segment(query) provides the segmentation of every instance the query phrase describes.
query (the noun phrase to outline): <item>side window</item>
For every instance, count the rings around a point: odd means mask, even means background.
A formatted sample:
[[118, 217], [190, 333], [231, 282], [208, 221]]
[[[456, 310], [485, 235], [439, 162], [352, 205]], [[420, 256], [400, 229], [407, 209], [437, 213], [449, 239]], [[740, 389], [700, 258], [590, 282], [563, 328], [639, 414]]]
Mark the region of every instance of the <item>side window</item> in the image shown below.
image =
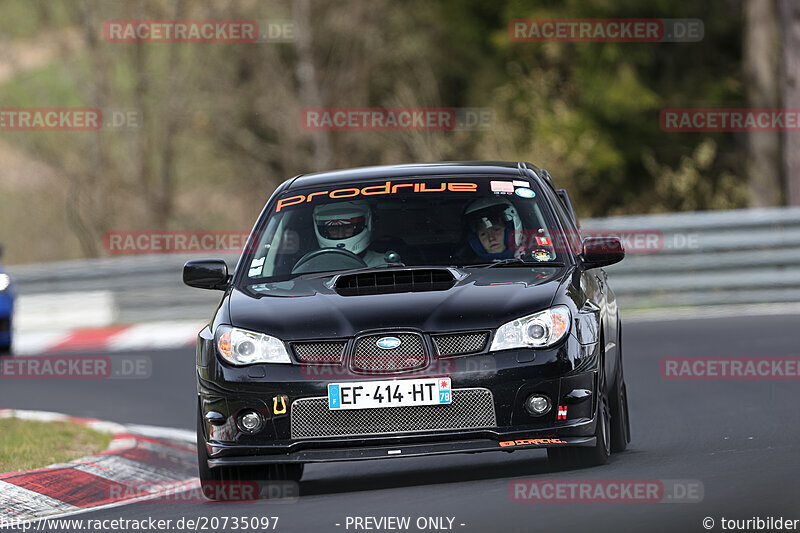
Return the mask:
[[[253, 258], [249, 266], [248, 273], [248, 278], [255, 278], [268, 276], [273, 274], [273, 267], [271, 263], [274, 258], [276, 249], [272, 245], [278, 227], [283, 225], [284, 216], [282, 214], [278, 216], [274, 216], [270, 219], [257, 247]], [[266, 262], [269, 257], [270, 261]]]
[[543, 188], [551, 202], [562, 227], [566, 234], [567, 242], [571, 250], [575, 253], [579, 253], [582, 249], [582, 240], [578, 230], [574, 224], [571, 217], [567, 214], [560, 201], [557, 195], [552, 192], [548, 187], [544, 186]]

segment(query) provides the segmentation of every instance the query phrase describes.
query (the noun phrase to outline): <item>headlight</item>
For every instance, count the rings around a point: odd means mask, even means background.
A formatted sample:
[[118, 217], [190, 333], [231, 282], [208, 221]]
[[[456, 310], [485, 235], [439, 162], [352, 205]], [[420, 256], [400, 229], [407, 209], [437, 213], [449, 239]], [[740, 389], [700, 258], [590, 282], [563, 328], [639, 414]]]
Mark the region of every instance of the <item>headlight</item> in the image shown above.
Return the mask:
[[0, 273], [0, 292], [4, 291], [5, 290], [9, 287], [10, 283], [10, 276], [6, 274]]
[[292, 363], [283, 341], [271, 336], [227, 326], [220, 326], [217, 333], [217, 350], [225, 361], [235, 365], [245, 365], [259, 363]]
[[502, 325], [497, 331], [489, 351], [497, 351], [518, 348], [541, 348], [553, 345], [563, 338], [570, 331], [571, 315], [569, 309], [564, 306], [557, 306], [547, 310], [520, 318]]

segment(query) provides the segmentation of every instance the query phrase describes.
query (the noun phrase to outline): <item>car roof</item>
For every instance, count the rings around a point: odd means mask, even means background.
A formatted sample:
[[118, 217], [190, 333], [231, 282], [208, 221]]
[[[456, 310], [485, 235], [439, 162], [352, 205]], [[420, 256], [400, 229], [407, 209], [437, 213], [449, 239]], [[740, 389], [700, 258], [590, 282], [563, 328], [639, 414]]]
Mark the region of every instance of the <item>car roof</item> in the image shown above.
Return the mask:
[[536, 175], [540, 175], [537, 167], [528, 163], [495, 161], [456, 161], [450, 162], [374, 166], [328, 171], [302, 175], [296, 177], [286, 183], [286, 189], [290, 189], [328, 185], [343, 182], [415, 176], [427, 176], [471, 174], [490, 174], [519, 176], [527, 169], [532, 170]]

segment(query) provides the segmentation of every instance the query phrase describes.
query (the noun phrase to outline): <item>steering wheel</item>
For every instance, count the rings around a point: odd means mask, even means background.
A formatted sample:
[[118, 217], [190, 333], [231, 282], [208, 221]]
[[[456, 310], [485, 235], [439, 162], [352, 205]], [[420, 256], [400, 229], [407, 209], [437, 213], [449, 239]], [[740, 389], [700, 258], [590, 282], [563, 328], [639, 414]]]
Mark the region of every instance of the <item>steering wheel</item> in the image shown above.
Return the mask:
[[[366, 267], [367, 263], [359, 256], [343, 248], [322, 248], [310, 252], [304, 255], [297, 261], [292, 269], [291, 273], [317, 272], [331, 270], [342, 270], [362, 267]], [[327, 256], [327, 261], [314, 261], [321, 256]], [[314, 263], [320, 263], [315, 266]]]

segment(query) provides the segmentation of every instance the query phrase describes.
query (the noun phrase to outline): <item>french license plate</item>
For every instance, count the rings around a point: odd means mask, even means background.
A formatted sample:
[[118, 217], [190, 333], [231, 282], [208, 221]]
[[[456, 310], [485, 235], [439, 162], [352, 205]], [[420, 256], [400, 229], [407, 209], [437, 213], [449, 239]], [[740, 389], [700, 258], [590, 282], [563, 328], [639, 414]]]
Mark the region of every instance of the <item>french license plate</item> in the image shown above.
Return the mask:
[[328, 385], [329, 410], [363, 409], [407, 406], [451, 404], [452, 399], [451, 378], [424, 378], [416, 379], [357, 382], [336, 383]]

